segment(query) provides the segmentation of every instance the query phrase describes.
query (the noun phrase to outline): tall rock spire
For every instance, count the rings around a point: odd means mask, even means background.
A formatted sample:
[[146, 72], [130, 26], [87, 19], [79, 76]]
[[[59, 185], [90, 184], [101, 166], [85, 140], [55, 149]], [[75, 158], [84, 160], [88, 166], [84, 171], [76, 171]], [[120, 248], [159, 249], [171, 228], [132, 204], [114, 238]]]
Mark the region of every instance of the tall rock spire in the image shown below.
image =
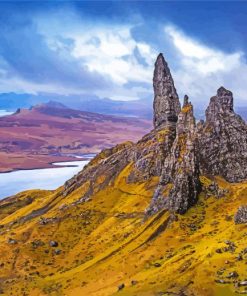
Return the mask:
[[176, 126], [176, 137], [168, 154], [164, 162], [161, 176], [160, 177], [160, 181], [157, 187], [150, 205], [146, 212], [148, 215], [153, 214], [158, 211], [165, 208], [173, 212], [183, 214], [193, 205], [197, 202], [198, 196], [201, 190], [201, 185], [199, 177], [200, 173], [199, 169], [198, 152], [198, 143], [196, 135], [196, 130], [195, 119], [193, 113], [193, 105], [189, 102], [187, 94], [184, 99], [184, 104], [182, 109], [178, 116], [178, 120]]
[[171, 75], [170, 70], [164, 58], [162, 53], [160, 53], [157, 58], [155, 65], [153, 80], [154, 96], [154, 101], [153, 105], [154, 111], [154, 119], [153, 117], [154, 127], [156, 128], [164, 124], [173, 124], [177, 122], [177, 117], [181, 109], [179, 99], [175, 88], [173, 79]]
[[183, 214], [192, 206], [197, 202], [198, 196], [201, 190], [201, 188], [198, 153], [198, 141], [197, 141], [195, 120], [193, 112], [193, 105], [189, 102], [187, 94], [184, 98], [184, 102], [183, 107], [178, 117], [176, 137], [171, 150], [171, 157], [167, 159], [170, 163], [168, 167], [169, 168], [170, 178], [169, 183], [170, 181], [173, 185], [170, 191], [167, 200], [167, 208], [171, 211]]

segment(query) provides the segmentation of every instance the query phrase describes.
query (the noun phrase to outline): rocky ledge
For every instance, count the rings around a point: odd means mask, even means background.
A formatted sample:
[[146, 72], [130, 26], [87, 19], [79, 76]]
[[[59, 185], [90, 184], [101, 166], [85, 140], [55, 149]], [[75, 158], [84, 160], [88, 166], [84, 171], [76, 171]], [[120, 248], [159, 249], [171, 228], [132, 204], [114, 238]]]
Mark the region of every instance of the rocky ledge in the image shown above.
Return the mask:
[[233, 94], [222, 86], [218, 90], [216, 96], [212, 97], [206, 112], [206, 120], [196, 124], [193, 112], [193, 107], [187, 95], [185, 95], [182, 110], [170, 70], [162, 54], [159, 54], [155, 64], [153, 81], [154, 93], [154, 129], [135, 144], [128, 142], [103, 151], [81, 172], [65, 184], [64, 196], [82, 185], [87, 193], [80, 199], [88, 198], [106, 186], [114, 184], [116, 177], [129, 166], [126, 182], [131, 183], [145, 181], [155, 177], [159, 177], [159, 182], [149, 206], [146, 211], [147, 215], [151, 215], [163, 209], [182, 214], [197, 202], [198, 196], [201, 190], [200, 175], [214, 176], [219, 175], [231, 182], [239, 182], [247, 178], [247, 127], [245, 121], [233, 111]]

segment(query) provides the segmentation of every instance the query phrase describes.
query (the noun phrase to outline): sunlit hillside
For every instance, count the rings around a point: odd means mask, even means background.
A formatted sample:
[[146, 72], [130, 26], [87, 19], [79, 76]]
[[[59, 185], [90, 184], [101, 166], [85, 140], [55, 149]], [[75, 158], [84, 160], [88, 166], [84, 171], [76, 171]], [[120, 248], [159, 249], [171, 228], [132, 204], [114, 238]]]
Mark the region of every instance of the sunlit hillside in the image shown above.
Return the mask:
[[1, 224], [1, 290], [4, 295], [135, 295], [198, 295], [202, 296], [221, 295], [234, 295], [245, 291], [245, 285], [238, 287], [235, 283], [240, 283], [246, 280], [246, 226], [234, 224], [233, 217], [239, 206], [243, 203], [247, 193], [247, 183], [230, 184], [219, 178], [215, 179], [225, 194], [221, 198], [210, 194], [211, 180], [202, 176], [203, 189], [198, 204], [183, 215], [171, 215], [165, 210], [148, 219], [144, 219], [144, 210], [148, 205], [154, 189], [158, 181], [156, 177], [144, 183], [128, 184], [124, 181], [131, 169], [131, 164], [117, 177], [114, 183], [87, 200], [79, 200], [87, 188], [85, 184], [64, 198], [63, 193], [63, 186], [54, 192], [34, 190], [22, 193], [11, 199], [1, 202], [0, 210]]

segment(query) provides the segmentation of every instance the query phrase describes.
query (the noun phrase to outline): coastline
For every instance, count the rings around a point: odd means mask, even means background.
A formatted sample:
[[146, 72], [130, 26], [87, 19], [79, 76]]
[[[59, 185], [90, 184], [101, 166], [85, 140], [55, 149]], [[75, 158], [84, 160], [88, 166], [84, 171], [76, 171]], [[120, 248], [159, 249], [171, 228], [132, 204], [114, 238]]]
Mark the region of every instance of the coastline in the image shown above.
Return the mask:
[[43, 190], [54, 190], [59, 187], [63, 185], [66, 181], [82, 170], [84, 166], [88, 164], [91, 158], [85, 157], [84, 158], [80, 157], [81, 159], [75, 158], [71, 161], [66, 161], [51, 163], [49, 168], [28, 169], [20, 170], [20, 169], [13, 171], [1, 173], [0, 184], [1, 191], [0, 200], [3, 199], [8, 198], [16, 194], [29, 190], [36, 190], [36, 188]]
[[[57, 156], [51, 155], [36, 155], [34, 156], [38, 159], [33, 159], [34, 155], [28, 155], [28, 157], [23, 156], [18, 156], [18, 158], [23, 161], [21, 161], [12, 165], [11, 166], [11, 162], [8, 162], [8, 158], [1, 161], [0, 164], [0, 174], [5, 173], [11, 173], [17, 171], [26, 170], [30, 170], [45, 169], [54, 168], [73, 167], [73, 165], [56, 165], [56, 163], [79, 161], [84, 161], [92, 159], [96, 154], [94, 153], [85, 153], [83, 158], [83, 154], [79, 155], [55, 155]], [[13, 158], [10, 159], [13, 160]]]

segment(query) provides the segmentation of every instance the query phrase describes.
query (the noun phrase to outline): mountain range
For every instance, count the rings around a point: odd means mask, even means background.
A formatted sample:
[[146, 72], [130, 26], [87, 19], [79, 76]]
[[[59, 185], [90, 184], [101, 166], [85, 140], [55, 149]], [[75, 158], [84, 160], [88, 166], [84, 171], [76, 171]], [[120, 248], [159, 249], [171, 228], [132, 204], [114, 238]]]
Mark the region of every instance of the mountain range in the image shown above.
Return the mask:
[[[70, 108], [82, 111], [104, 114], [109, 115], [138, 117], [150, 120], [152, 119], [152, 98], [143, 98], [138, 100], [126, 101], [113, 100], [106, 98], [100, 98], [96, 96], [88, 97], [90, 96], [76, 95], [64, 96], [55, 94], [41, 93], [35, 95], [26, 93], [22, 94], [12, 93], [0, 93], [0, 110], [14, 111], [19, 108], [24, 108], [28, 109], [35, 105], [51, 103], [57, 102], [58, 104], [62, 104]], [[196, 102], [195, 114], [198, 119], [204, 119], [204, 106]], [[247, 108], [242, 105], [236, 105], [236, 111], [247, 121]]]
[[95, 296], [112, 295], [138, 295], [217, 296], [247, 294], [246, 266], [247, 260], [247, 238], [246, 234], [247, 212], [247, 124], [234, 110], [232, 92], [221, 86], [211, 98], [205, 113], [205, 120], [195, 120], [193, 106], [186, 94], [181, 105], [169, 67], [161, 53], [155, 63], [153, 82], [154, 92], [153, 115], [153, 128], [136, 143], [128, 141], [102, 151], [80, 172], [55, 191], [30, 190], [0, 201], [0, 239], [1, 293], [8, 295], [91, 295]]

